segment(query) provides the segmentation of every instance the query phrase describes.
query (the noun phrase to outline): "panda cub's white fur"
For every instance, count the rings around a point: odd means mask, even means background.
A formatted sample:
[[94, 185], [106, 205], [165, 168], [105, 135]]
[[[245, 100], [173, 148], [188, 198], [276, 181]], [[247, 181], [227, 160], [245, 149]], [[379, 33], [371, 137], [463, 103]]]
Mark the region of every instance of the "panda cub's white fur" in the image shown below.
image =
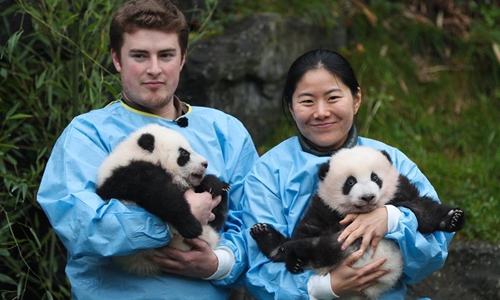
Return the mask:
[[[325, 178], [318, 183], [318, 194], [323, 201], [334, 210], [338, 211], [342, 216], [351, 213], [366, 213], [383, 206], [393, 198], [397, 190], [399, 174], [388, 159], [379, 151], [371, 148], [358, 146], [350, 149], [343, 149], [339, 151], [331, 157], [330, 168]], [[353, 187], [347, 196], [343, 191], [344, 183], [350, 177], [355, 178], [356, 183], [353, 182]], [[372, 178], [372, 174], [376, 174], [384, 183], [381, 189]], [[373, 200], [367, 201], [366, 196], [373, 195]]]
[[[171, 129], [155, 124], [142, 127], [134, 132], [117, 146], [102, 163], [97, 175], [96, 192], [105, 200], [116, 198], [129, 205], [150, 206], [145, 209], [165, 220], [170, 219], [182, 225], [176, 226], [167, 223], [173, 237], [168, 245], [186, 252], [192, 248], [185, 242], [183, 236], [179, 232], [190, 224], [183, 219], [189, 217], [196, 222], [190, 212], [189, 207], [183, 196], [185, 190], [198, 186], [204, 178], [207, 167], [207, 160], [192, 149], [188, 141], [179, 133]], [[115, 261], [128, 271], [146, 276], [160, 274], [159, 267], [148, 258], [154, 255], [162, 255], [158, 251], [151, 249], [143, 249], [130, 255], [114, 257]], [[209, 225], [202, 226], [198, 224], [196, 228], [185, 231], [184, 235], [191, 234], [190, 238], [196, 237], [195, 231], [200, 230], [200, 238], [204, 240], [214, 249], [219, 242], [219, 233]], [[134, 177], [139, 173], [152, 171], [150, 177], [137, 177], [141, 178], [149, 178], [151, 182], [141, 182]], [[155, 197], [156, 202], [150, 200]], [[167, 214], [168, 210], [174, 211]]]

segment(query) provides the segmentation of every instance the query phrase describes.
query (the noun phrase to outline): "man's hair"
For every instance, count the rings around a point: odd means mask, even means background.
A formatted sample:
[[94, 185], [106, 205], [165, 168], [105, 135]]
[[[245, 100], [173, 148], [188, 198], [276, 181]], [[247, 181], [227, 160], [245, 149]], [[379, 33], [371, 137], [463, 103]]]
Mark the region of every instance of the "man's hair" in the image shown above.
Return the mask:
[[180, 46], [181, 54], [185, 55], [188, 43], [189, 31], [185, 17], [181, 11], [169, 0], [128, 0], [120, 6], [113, 16], [110, 27], [110, 48], [115, 51], [119, 59], [121, 59], [121, 49], [123, 45], [125, 32], [130, 34], [140, 29], [151, 29], [160, 30], [167, 33], [176, 33], [178, 36], [178, 41]]

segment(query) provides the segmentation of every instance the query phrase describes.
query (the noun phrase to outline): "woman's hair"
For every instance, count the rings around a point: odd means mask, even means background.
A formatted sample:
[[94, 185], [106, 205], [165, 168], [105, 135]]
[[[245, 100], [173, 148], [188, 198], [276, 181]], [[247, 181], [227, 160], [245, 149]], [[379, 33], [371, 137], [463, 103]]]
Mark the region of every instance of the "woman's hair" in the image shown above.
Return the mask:
[[132, 33], [140, 29], [151, 29], [160, 30], [167, 33], [177, 33], [182, 56], [186, 51], [188, 43], [189, 31], [187, 22], [183, 14], [173, 3], [168, 0], [129, 0], [120, 6], [114, 15], [111, 22], [110, 29], [110, 46], [117, 54], [121, 60], [120, 54], [124, 39], [124, 33]]
[[288, 107], [292, 104], [292, 97], [298, 83], [304, 75], [306, 73], [311, 70], [323, 68], [333, 75], [340, 79], [350, 90], [353, 96], [357, 94], [359, 85], [353, 70], [350, 64], [343, 56], [336, 52], [328, 50], [321, 49], [310, 51], [302, 55], [294, 61], [289, 69], [282, 97], [282, 106], [285, 113], [288, 111]]

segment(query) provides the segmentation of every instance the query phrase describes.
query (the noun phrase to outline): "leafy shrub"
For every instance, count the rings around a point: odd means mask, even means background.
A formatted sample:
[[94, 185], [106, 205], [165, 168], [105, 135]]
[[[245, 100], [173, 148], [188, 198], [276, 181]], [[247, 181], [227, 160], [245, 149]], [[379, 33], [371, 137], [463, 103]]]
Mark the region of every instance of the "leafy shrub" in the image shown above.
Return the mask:
[[116, 95], [117, 81], [108, 69], [110, 59], [107, 43], [107, 30], [111, 13], [115, 10], [115, 2], [102, 0], [78, 1], [19, 1], [15, 3], [0, 2], [0, 7], [6, 8], [0, 15], [4, 26], [0, 26], [0, 36], [2, 40], [0, 47], [0, 117], [1, 126], [0, 147], [0, 196], [2, 200], [0, 207], [0, 270], [1, 295], [3, 299], [33, 299], [70, 298], [63, 269], [64, 264], [64, 250], [36, 202], [36, 192], [47, 159], [54, 141], [74, 115], [102, 105], [109, 100], [110, 95]]

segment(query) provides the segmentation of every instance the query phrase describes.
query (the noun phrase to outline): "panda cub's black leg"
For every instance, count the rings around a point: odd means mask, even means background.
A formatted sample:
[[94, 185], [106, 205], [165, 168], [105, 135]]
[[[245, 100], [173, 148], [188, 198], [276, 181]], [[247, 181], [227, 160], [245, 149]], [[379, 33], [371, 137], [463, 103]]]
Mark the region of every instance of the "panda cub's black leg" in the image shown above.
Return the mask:
[[309, 237], [298, 239], [292, 239], [285, 244], [285, 261], [287, 269], [294, 274], [302, 272], [305, 269], [314, 269], [317, 271], [320, 269], [330, 269], [337, 265], [347, 257], [351, 253], [359, 249], [360, 239], [356, 240], [348, 249], [344, 250], [341, 249], [342, 244], [337, 241], [338, 236], [340, 233], [332, 235], [328, 234], [316, 237]]
[[284, 262], [284, 245], [287, 240], [282, 234], [267, 224], [263, 223], [257, 223], [251, 227], [250, 232], [251, 235], [256, 242], [260, 250], [271, 260], [275, 262]]
[[312, 243], [310, 243], [304, 240], [291, 240], [286, 244], [285, 263], [287, 270], [294, 274], [303, 272], [305, 266], [310, 264], [308, 257], [310, 257], [312, 249], [311, 248]]

